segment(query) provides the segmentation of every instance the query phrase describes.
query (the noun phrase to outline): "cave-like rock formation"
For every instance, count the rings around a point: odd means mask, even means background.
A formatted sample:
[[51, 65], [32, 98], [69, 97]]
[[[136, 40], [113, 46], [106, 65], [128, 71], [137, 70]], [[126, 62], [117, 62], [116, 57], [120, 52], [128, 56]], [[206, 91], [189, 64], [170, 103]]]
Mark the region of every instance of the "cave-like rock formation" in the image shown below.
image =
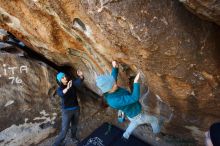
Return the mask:
[[[193, 138], [199, 144], [203, 144], [203, 132], [208, 129], [209, 125], [220, 118], [219, 112], [220, 104], [220, 88], [219, 84], [220, 78], [219, 62], [220, 34], [220, 30], [218, 26], [200, 19], [185, 9], [181, 3], [175, 0], [128, 0], [101, 0], [97, 1], [81, 0], [66, 0], [60, 1], [46, 0], [42, 1], [38, 0], [27, 1], [29, 0], [11, 1], [0, 0], [0, 26], [10, 32], [25, 43], [28, 46], [44, 56], [58, 65], [68, 64], [77, 69], [81, 69], [85, 74], [85, 82], [88, 88], [99, 94], [95, 84], [95, 76], [110, 69], [110, 62], [114, 59], [120, 63], [120, 84], [124, 86], [128, 85], [128, 78], [134, 76], [137, 71], [142, 71], [142, 81], [147, 84], [154, 95], [158, 95], [166, 106], [166, 111], [168, 115], [173, 115], [171, 120], [163, 128], [163, 132], [169, 134], [182, 138]], [[149, 109], [153, 112], [160, 115], [160, 111], [164, 111], [163, 106], [156, 106], [155, 109]]]

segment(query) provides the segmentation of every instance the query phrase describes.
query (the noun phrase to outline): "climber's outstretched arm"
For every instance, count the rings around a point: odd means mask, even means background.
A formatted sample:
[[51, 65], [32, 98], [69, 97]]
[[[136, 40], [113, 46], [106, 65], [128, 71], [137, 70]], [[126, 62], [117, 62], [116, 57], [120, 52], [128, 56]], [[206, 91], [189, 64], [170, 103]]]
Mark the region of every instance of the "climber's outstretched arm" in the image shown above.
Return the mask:
[[117, 83], [118, 71], [118, 65], [116, 61], [112, 61], [112, 65], [113, 69], [112, 67], [112, 73], [111, 74], [114, 78]]

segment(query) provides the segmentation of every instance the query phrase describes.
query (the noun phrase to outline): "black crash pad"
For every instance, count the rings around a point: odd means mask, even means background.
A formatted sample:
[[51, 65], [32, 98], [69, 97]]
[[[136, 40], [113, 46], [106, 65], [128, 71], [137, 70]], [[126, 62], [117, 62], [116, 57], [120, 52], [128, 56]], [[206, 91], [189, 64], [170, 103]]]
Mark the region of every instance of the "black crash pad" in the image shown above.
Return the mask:
[[77, 145], [80, 146], [150, 146], [150, 145], [132, 135], [131, 135], [127, 141], [122, 140], [121, 138], [124, 131], [121, 129], [113, 125], [106, 123], [104, 123], [98, 128], [90, 135]]

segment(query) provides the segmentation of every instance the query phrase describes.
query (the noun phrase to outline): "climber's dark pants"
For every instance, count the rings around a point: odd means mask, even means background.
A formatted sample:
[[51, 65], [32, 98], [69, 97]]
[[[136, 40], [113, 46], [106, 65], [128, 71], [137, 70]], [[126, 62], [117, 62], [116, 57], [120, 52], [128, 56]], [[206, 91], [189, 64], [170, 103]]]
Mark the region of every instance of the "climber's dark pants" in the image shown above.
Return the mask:
[[57, 146], [61, 145], [61, 144], [65, 138], [71, 123], [71, 131], [72, 137], [73, 139], [76, 135], [77, 127], [79, 118], [80, 110], [78, 109], [76, 110], [62, 110], [62, 129], [58, 136], [55, 140], [55, 144], [54, 142], [53, 146]]

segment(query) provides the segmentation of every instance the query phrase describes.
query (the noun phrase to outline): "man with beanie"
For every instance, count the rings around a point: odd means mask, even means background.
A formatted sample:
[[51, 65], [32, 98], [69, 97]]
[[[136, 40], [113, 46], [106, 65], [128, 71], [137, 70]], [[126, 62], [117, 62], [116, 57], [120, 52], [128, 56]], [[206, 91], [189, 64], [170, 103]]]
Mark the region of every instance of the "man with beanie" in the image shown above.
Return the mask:
[[205, 132], [205, 138], [206, 146], [220, 146], [220, 122], [212, 124], [209, 130], [210, 131]]
[[140, 73], [137, 74], [134, 80], [132, 93], [131, 93], [127, 90], [118, 86], [117, 84], [118, 70], [118, 65], [115, 60], [114, 62], [113, 60], [112, 65], [113, 67], [111, 75], [101, 75], [96, 78], [96, 83], [97, 87], [101, 90], [108, 105], [114, 109], [120, 110], [123, 111], [130, 121], [130, 123], [128, 127], [124, 133], [123, 134], [122, 138], [126, 140], [128, 139], [134, 129], [140, 125], [145, 124], [150, 124], [153, 130], [153, 133], [158, 133], [160, 132], [160, 128], [158, 120], [155, 116], [148, 115], [142, 112], [142, 108], [140, 102], [139, 103], [140, 93], [140, 83], [138, 83]]
[[65, 138], [69, 128], [71, 125], [71, 133], [72, 139], [74, 143], [78, 143], [80, 141], [76, 138], [76, 134], [79, 117], [80, 112], [80, 108], [77, 100], [76, 87], [80, 87], [81, 84], [84, 79], [83, 73], [82, 72], [78, 70], [77, 72], [78, 78], [74, 80], [68, 80], [67, 76], [62, 72], [59, 72], [57, 75], [57, 79], [59, 86], [57, 90], [57, 94], [61, 97], [62, 115], [62, 127], [61, 131], [58, 136], [55, 140], [53, 146], [57, 146], [61, 145], [61, 144]]

